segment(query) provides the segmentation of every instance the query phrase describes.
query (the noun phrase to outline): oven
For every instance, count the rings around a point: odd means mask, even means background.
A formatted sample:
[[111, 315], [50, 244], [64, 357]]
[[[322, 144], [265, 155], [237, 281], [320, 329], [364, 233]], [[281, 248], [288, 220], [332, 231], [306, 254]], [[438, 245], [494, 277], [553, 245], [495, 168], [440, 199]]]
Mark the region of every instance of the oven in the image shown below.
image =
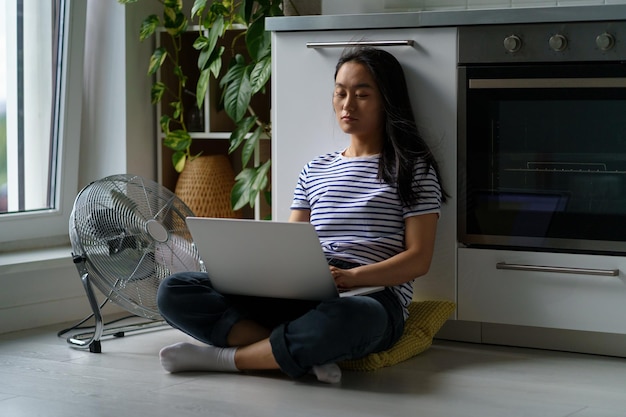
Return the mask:
[[458, 240], [463, 246], [502, 249], [524, 249], [591, 253], [626, 254], [626, 22], [577, 22], [573, 23], [501, 25], [459, 28], [458, 93], [459, 100], [458, 133]]

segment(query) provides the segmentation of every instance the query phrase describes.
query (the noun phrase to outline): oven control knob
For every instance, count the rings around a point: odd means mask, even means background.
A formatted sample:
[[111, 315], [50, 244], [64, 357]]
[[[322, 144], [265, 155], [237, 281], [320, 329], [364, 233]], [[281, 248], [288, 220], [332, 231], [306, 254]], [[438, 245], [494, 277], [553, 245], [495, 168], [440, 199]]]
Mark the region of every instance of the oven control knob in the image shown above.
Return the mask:
[[522, 46], [522, 40], [516, 35], [510, 35], [505, 38], [503, 43], [504, 47], [507, 51], [512, 53], [520, 50]]
[[614, 46], [615, 42], [615, 38], [610, 34], [605, 32], [601, 34], [596, 37], [596, 44], [598, 48], [604, 51], [606, 51], [610, 49]]
[[552, 36], [551, 36], [549, 40], [549, 45], [551, 49], [557, 52], [559, 52], [563, 51], [567, 48], [567, 44], [568, 42], [566, 37], [560, 34], [556, 34]]

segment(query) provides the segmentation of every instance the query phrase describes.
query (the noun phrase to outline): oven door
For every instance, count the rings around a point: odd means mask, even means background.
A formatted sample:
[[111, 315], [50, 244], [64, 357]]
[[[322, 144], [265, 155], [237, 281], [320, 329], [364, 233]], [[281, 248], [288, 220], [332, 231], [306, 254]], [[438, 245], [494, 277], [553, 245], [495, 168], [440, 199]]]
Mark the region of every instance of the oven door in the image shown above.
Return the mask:
[[601, 63], [586, 65], [471, 66], [459, 68], [459, 242], [468, 246], [550, 249], [590, 252], [626, 253], [626, 65]]

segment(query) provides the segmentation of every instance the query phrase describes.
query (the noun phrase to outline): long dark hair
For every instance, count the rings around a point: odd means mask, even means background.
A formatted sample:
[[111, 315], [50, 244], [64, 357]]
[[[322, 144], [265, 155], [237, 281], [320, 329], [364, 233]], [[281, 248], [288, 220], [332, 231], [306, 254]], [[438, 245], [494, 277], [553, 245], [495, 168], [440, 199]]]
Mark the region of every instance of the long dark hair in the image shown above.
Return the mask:
[[354, 62], [364, 65], [372, 75], [382, 96], [385, 116], [385, 124], [384, 128], [385, 136], [379, 164], [379, 178], [391, 185], [396, 185], [401, 202], [406, 205], [413, 205], [419, 201], [419, 190], [414, 189], [413, 184], [414, 169], [418, 158], [422, 158], [428, 166], [434, 168], [442, 190], [442, 202], [446, 201], [448, 195], [444, 189], [438, 165], [428, 145], [420, 135], [414, 117], [403, 69], [401, 65], [393, 55], [383, 50], [371, 47], [357, 47], [345, 49], [336, 66], [335, 79], [342, 65], [348, 62]]

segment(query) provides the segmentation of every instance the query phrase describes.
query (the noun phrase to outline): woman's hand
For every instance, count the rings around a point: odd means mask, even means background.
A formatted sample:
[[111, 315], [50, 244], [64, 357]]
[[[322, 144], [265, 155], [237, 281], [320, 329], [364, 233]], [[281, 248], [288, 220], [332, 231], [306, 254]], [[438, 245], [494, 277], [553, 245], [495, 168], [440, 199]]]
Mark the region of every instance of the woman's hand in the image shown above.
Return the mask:
[[349, 269], [344, 269], [338, 268], [334, 266], [330, 266], [330, 271], [335, 283], [336, 287], [340, 289], [346, 289], [358, 286], [355, 268]]

